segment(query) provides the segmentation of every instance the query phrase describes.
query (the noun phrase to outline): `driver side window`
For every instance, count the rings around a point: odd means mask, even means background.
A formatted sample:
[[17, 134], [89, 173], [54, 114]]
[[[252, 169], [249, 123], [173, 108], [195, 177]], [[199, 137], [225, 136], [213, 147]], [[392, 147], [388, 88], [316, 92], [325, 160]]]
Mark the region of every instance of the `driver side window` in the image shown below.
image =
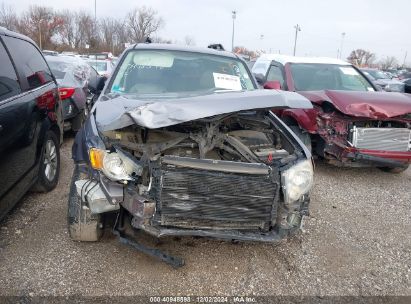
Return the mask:
[[266, 81], [279, 81], [281, 85], [282, 88], [284, 88], [284, 78], [282, 70], [279, 66], [271, 65], [268, 72]]

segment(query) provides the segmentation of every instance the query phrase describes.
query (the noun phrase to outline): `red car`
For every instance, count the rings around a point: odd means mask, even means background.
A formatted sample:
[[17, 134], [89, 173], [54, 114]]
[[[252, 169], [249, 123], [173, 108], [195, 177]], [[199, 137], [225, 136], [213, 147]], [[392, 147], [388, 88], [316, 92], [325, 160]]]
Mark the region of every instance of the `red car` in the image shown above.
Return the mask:
[[265, 54], [257, 60], [253, 68], [253, 72], [259, 84], [267, 89], [279, 89], [297, 92], [309, 99], [313, 105], [313, 109], [289, 109], [276, 112], [283, 120], [315, 154], [333, 164], [341, 166], [374, 166], [393, 173], [398, 173], [407, 169], [411, 160], [411, 94], [381, 92], [365, 77], [359, 69], [343, 61], [329, 58], [302, 58], [272, 54]]

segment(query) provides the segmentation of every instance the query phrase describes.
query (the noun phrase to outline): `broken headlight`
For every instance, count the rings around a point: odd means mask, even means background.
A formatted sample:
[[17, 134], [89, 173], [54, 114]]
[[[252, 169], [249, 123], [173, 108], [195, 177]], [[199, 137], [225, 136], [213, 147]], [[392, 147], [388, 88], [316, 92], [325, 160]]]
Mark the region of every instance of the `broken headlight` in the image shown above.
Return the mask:
[[285, 203], [291, 203], [297, 201], [305, 194], [309, 192], [313, 184], [313, 166], [311, 160], [307, 159], [296, 164], [282, 173], [282, 186], [284, 195]]
[[128, 155], [120, 150], [116, 150], [115, 152], [110, 152], [99, 149], [93, 148], [89, 150], [90, 162], [93, 168], [99, 170], [103, 172], [105, 176], [114, 181], [129, 180], [133, 180], [135, 175], [141, 175], [142, 167], [133, 160], [131, 155]]

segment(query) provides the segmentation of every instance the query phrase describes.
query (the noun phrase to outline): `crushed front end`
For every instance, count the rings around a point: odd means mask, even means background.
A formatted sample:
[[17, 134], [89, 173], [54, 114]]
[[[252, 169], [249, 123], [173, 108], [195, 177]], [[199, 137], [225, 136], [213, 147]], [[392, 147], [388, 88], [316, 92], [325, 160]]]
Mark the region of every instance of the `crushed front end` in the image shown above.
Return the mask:
[[[82, 196], [91, 213], [119, 212], [135, 228], [146, 232], [156, 237], [171, 236], [201, 236], [232, 240], [275, 242], [299, 230], [303, 223], [304, 216], [308, 215], [309, 194], [313, 181], [313, 170], [310, 153], [296, 140], [295, 135], [272, 113], [265, 111], [252, 111], [220, 115], [156, 129], [150, 129], [135, 125], [115, 130], [96, 133], [97, 129], [91, 119], [77, 139], [72, 153], [79, 164], [83, 160], [97, 182], [87, 188], [86, 181], [77, 181], [77, 193]], [[107, 199], [103, 200], [101, 195], [90, 195], [100, 190]]]
[[365, 166], [373, 166], [385, 168], [401, 168], [406, 169], [411, 161], [411, 114], [394, 117], [386, 117], [378, 119], [374, 119], [363, 117], [355, 117], [346, 115], [331, 108], [331, 110], [323, 106], [314, 108], [317, 113], [317, 126], [316, 153], [335, 165], [344, 166], [360, 167]]

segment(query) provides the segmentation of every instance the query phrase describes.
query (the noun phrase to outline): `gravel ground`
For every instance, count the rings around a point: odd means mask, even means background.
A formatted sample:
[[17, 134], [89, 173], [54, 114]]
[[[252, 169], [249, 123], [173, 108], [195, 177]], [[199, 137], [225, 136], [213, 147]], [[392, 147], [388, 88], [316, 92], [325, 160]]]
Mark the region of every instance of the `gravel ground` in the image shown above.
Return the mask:
[[9, 216], [0, 225], [0, 295], [189, 295], [320, 295], [324, 296], [333, 295], [411, 295], [411, 169], [399, 175], [385, 173], [375, 169], [343, 169], [317, 163], [315, 186], [312, 193], [311, 216], [306, 223], [304, 232], [295, 237], [276, 246], [258, 243], [244, 243], [236, 244], [204, 239], [186, 238], [179, 239], [167, 238], [157, 246], [186, 260], [186, 266], [176, 270], [120, 243], [108, 232], [100, 243], [78, 243], [70, 240], [66, 228], [66, 215], [68, 191], [73, 165], [69, 155], [73, 139], [69, 138], [63, 145], [60, 183], [55, 190], [46, 194], [28, 194]]

